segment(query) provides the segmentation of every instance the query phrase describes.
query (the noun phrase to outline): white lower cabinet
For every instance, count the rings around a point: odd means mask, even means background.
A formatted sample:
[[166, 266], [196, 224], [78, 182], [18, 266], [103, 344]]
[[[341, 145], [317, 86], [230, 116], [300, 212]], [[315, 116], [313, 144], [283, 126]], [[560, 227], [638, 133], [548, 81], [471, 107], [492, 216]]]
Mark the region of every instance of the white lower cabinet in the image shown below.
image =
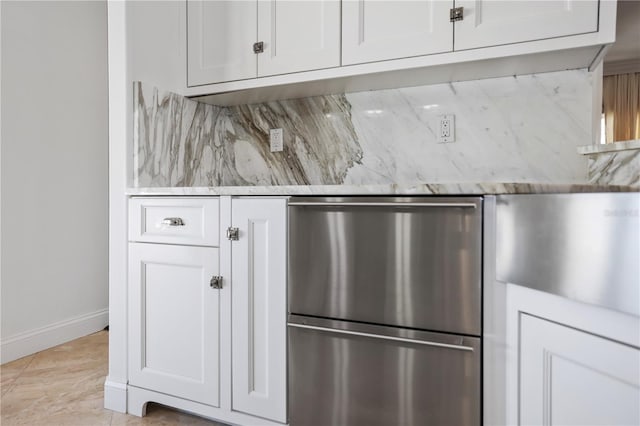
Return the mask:
[[520, 329], [520, 423], [526, 425], [640, 425], [640, 350], [602, 337], [533, 316], [524, 314], [521, 318]]
[[219, 291], [210, 287], [211, 277], [218, 274], [218, 248], [178, 246], [157, 244], [131, 243], [129, 255], [129, 346], [130, 384], [214, 406], [219, 405]]
[[232, 365], [233, 409], [280, 422], [286, 422], [286, 269], [287, 201], [283, 199], [237, 199], [232, 202], [233, 226], [238, 228], [239, 233], [238, 240], [232, 242]]
[[[128, 412], [143, 416], [147, 402], [157, 402], [233, 424], [268, 425], [287, 423], [286, 292], [287, 198], [137, 197], [130, 200], [130, 221], [144, 219], [145, 229], [154, 230], [154, 242], [141, 242], [145, 234], [132, 227], [129, 237], [128, 294], [128, 359], [129, 367]], [[204, 239], [193, 230], [207, 230], [212, 225], [224, 235], [229, 228], [238, 228], [237, 237]], [[193, 211], [204, 213], [188, 215]]]
[[[485, 424], [580, 426], [591, 425], [640, 425], [640, 317], [567, 299], [559, 296], [511, 284], [506, 284], [506, 339], [501, 348], [506, 349], [503, 367], [506, 373], [504, 392], [491, 392], [499, 389], [499, 375], [484, 375], [489, 387], [485, 389], [485, 402], [494, 398], [504, 398], [504, 418], [485, 419]], [[494, 406], [500, 408], [500, 402]]]

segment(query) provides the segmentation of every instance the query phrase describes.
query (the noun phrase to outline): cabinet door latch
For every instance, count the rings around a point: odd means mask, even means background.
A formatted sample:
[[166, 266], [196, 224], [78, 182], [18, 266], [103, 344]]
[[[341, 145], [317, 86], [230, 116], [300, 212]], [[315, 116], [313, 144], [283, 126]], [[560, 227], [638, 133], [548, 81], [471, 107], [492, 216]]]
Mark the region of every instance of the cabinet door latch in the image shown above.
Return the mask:
[[458, 8], [454, 8], [450, 9], [450, 22], [454, 22], [463, 20], [463, 7], [456, 7]]
[[212, 276], [210, 283], [211, 288], [216, 289], [222, 289], [223, 277], [221, 276]]
[[233, 227], [229, 227], [227, 230], [226, 235], [228, 240], [235, 241], [239, 240], [239, 228]]
[[264, 51], [264, 42], [257, 42], [253, 44], [253, 52], [256, 54], [263, 53]]

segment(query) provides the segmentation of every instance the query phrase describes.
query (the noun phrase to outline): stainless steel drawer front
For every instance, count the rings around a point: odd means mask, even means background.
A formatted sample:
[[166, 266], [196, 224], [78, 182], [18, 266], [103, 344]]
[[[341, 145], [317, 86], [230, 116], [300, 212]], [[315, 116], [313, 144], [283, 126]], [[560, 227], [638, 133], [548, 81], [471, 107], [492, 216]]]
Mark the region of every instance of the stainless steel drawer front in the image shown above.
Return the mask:
[[297, 314], [475, 335], [480, 335], [481, 287], [481, 199], [476, 197], [334, 197], [328, 198], [295, 198], [290, 202], [289, 311]]
[[290, 316], [289, 335], [289, 382], [290, 422], [291, 426], [364, 425], [368, 426], [409, 425], [480, 425], [480, 338], [451, 335], [294, 316]]

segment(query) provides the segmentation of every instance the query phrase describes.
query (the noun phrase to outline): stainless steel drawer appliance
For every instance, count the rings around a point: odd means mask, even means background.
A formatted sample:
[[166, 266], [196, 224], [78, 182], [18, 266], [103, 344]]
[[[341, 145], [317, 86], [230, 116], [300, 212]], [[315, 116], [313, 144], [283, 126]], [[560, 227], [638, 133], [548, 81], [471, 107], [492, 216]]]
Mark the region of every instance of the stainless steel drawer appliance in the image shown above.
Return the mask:
[[291, 426], [422, 425], [479, 425], [481, 421], [481, 275], [482, 201], [480, 197], [293, 197], [289, 204], [289, 405]]

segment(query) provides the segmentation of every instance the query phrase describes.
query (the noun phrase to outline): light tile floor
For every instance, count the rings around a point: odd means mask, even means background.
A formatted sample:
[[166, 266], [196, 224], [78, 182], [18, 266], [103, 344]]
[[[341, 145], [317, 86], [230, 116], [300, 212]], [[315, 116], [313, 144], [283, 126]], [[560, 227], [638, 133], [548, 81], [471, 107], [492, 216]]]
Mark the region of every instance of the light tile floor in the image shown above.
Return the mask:
[[148, 404], [147, 414], [144, 419], [103, 409], [103, 387], [108, 368], [108, 332], [102, 331], [0, 366], [0, 425], [58, 426], [147, 425], [194, 425], [223, 426], [218, 423], [176, 411], [154, 404]]

